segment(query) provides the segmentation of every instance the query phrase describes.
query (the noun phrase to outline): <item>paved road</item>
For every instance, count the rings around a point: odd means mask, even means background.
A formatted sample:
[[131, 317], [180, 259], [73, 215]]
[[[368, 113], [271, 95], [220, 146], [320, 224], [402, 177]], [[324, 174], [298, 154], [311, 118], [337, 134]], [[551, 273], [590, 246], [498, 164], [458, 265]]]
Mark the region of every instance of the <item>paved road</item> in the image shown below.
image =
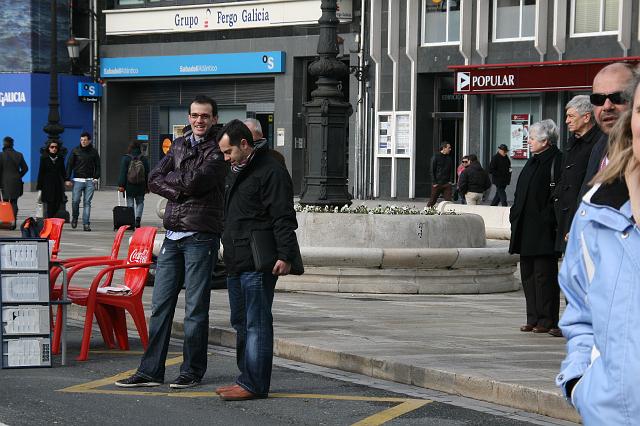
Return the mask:
[[[349, 377], [339, 372], [277, 359], [273, 374], [272, 393], [269, 399], [243, 402], [226, 402], [219, 400], [213, 391], [217, 386], [233, 382], [236, 372], [234, 352], [220, 347], [210, 347], [209, 368], [201, 386], [178, 391], [170, 389], [166, 384], [156, 388], [124, 389], [113, 386], [113, 381], [137, 366], [140, 350], [139, 341], [132, 339], [132, 351], [126, 352], [103, 349], [99, 339], [94, 339], [91, 357], [86, 363], [72, 360], [62, 368], [57, 357], [55, 368], [1, 370], [0, 405], [0, 422], [10, 425], [58, 424], [125, 425], [169, 424], [306, 425], [375, 425], [383, 423], [397, 425], [505, 425], [553, 424], [538, 416], [524, 417], [505, 407], [486, 405], [462, 398], [451, 400], [445, 395], [381, 381], [372, 386], [353, 375]], [[181, 357], [179, 342], [173, 342], [168, 358], [167, 381], [177, 376]], [[70, 329], [70, 350], [77, 353], [81, 329], [73, 325]]]

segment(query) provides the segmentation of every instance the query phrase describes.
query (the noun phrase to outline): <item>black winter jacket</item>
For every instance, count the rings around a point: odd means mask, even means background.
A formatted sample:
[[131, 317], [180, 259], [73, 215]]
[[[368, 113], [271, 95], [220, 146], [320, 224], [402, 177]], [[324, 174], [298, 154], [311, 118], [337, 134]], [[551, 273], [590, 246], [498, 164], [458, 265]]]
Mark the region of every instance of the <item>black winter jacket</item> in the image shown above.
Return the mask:
[[551, 185], [551, 167], [554, 166], [554, 178], [556, 182], [561, 179], [562, 167], [562, 154], [556, 146], [552, 146], [543, 152], [532, 156], [527, 162], [521, 172], [517, 182], [514, 202], [510, 210], [511, 234], [509, 253], [518, 253], [523, 256], [542, 256], [557, 255], [555, 244], [557, 225], [554, 210], [554, 189]]
[[191, 126], [186, 126], [183, 135], [174, 140], [168, 153], [156, 166], [149, 175], [149, 190], [168, 199], [163, 220], [164, 228], [173, 231], [187, 231], [217, 233], [222, 232], [224, 178], [228, 169], [215, 138], [220, 126], [213, 126], [199, 144], [192, 148], [190, 139], [192, 134]]
[[99, 179], [101, 174], [100, 165], [100, 158], [98, 152], [91, 143], [85, 147], [79, 145], [74, 148], [71, 153], [68, 160], [66, 174], [68, 179], [77, 178], [88, 178]]
[[268, 145], [256, 146], [255, 155], [245, 168], [238, 173], [229, 172], [225, 187], [225, 215], [223, 239], [225, 267], [228, 273], [233, 274], [255, 270], [249, 239], [252, 230], [273, 230], [278, 253], [278, 259], [291, 263], [299, 251], [295, 230], [297, 226], [296, 214], [293, 205], [293, 187], [290, 175], [284, 166], [270, 154]]
[[10, 147], [4, 147], [0, 156], [0, 185], [1, 183], [3, 197], [7, 200], [17, 199], [23, 195], [23, 184], [22, 177], [26, 174], [29, 169], [25, 161], [23, 154]]
[[453, 161], [450, 155], [446, 155], [439, 152], [434, 155], [431, 165], [432, 171], [431, 169], [432, 184], [445, 184], [451, 182], [453, 174]]
[[558, 223], [558, 231], [556, 239], [556, 250], [560, 252], [564, 252], [566, 245], [564, 238], [569, 231], [575, 213], [580, 202], [579, 195], [581, 187], [586, 175], [589, 158], [593, 148], [597, 141], [607, 136], [595, 125], [580, 138], [575, 138], [572, 134], [569, 138], [563, 157], [562, 175], [556, 186], [556, 216]]
[[602, 159], [607, 155], [608, 141], [608, 136], [602, 132], [600, 136], [593, 146], [589, 158], [587, 168], [578, 197], [578, 204], [591, 187], [589, 183], [598, 172]]
[[503, 156], [497, 152], [490, 162], [488, 171], [491, 176], [493, 184], [499, 187], [505, 187], [509, 185], [511, 180], [511, 164], [508, 156]]
[[479, 162], [473, 162], [462, 171], [459, 180], [458, 187], [460, 194], [466, 194], [467, 192], [482, 193], [491, 187], [491, 182], [488, 174], [482, 167]]

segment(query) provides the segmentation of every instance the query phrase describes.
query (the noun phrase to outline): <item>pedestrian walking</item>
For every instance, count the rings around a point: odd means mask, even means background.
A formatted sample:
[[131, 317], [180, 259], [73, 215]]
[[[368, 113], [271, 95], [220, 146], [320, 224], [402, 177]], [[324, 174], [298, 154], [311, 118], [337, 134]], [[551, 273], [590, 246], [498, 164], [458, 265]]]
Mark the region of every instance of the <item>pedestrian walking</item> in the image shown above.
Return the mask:
[[18, 198], [23, 195], [23, 183], [22, 178], [29, 170], [24, 158], [23, 154], [14, 149], [14, 139], [7, 135], [3, 140], [2, 154], [0, 154], [0, 175], [2, 187], [2, 193], [4, 201], [9, 201], [12, 207], [15, 218], [17, 223], [18, 205]]
[[520, 254], [521, 279], [526, 299], [526, 324], [520, 327], [520, 332], [549, 333], [555, 336], [562, 336], [558, 326], [559, 307], [558, 264], [559, 253], [555, 251], [555, 243], [557, 226], [555, 217], [553, 197], [555, 184], [561, 175], [562, 154], [556, 146], [558, 138], [558, 128], [552, 120], [548, 119], [532, 124], [529, 129], [528, 143], [532, 155], [523, 168], [517, 182], [514, 202], [510, 210], [511, 234], [509, 253]]
[[[219, 146], [226, 159], [231, 165], [231, 172], [227, 177], [225, 199], [224, 260], [228, 275], [227, 280], [232, 326], [236, 331], [236, 344], [237, 364], [241, 374], [234, 385], [219, 387], [216, 391], [223, 400], [244, 400], [268, 397], [270, 385], [273, 353], [273, 328], [272, 305], [277, 277], [290, 274], [292, 263], [300, 254], [295, 232], [297, 227], [296, 214], [293, 207], [293, 184], [289, 174], [279, 161], [269, 154], [269, 148], [265, 140], [255, 145], [250, 131], [240, 120], [232, 120], [220, 131]], [[276, 260], [271, 270], [260, 270], [252, 251], [262, 251], [254, 240], [254, 233], [266, 230], [274, 242], [271, 255]]]
[[484, 192], [491, 187], [491, 183], [489, 175], [482, 167], [475, 154], [469, 154], [468, 157], [469, 164], [461, 173], [458, 186], [460, 192], [465, 198], [466, 204], [471, 205], [476, 205], [480, 203]]
[[130, 143], [128, 147], [127, 152], [121, 159], [120, 170], [118, 182], [118, 190], [126, 195], [127, 207], [135, 207], [135, 226], [140, 228], [144, 205], [145, 194], [149, 191], [147, 181], [149, 173], [149, 163], [147, 158], [142, 155], [141, 143], [137, 140]]
[[82, 218], [84, 231], [91, 231], [90, 224], [90, 220], [91, 204], [96, 186], [100, 177], [100, 157], [98, 152], [93, 146], [91, 139], [91, 135], [87, 132], [83, 132], [80, 137], [80, 144], [72, 150], [68, 161], [66, 174], [68, 179], [66, 183], [68, 188], [72, 186], [72, 215], [71, 226], [75, 229], [78, 223], [79, 213], [80, 199], [83, 198], [83, 214]]
[[637, 258], [640, 251], [640, 233], [637, 225], [640, 221], [640, 91], [637, 78], [631, 86], [632, 108], [623, 113], [609, 134], [608, 166], [594, 177], [595, 185], [584, 197], [573, 222], [559, 278], [560, 285], [569, 302], [560, 321], [560, 326], [567, 341], [567, 353], [556, 380], [564, 395], [580, 414], [584, 425], [636, 425], [640, 416], [640, 392], [635, 379], [640, 376], [640, 290], [640, 277]]
[[510, 183], [512, 174], [511, 163], [508, 156], [509, 149], [506, 144], [501, 144], [490, 162], [489, 168], [489, 172], [493, 184], [496, 188], [496, 192], [490, 206], [496, 206], [500, 203], [503, 207], [508, 205], [507, 201], [506, 188]]
[[439, 196], [442, 195], [445, 201], [451, 201], [452, 197], [452, 187], [451, 180], [453, 172], [453, 161], [450, 154], [452, 149], [450, 144], [447, 142], [443, 142], [440, 147], [440, 151], [433, 156], [431, 163], [431, 170], [432, 186], [430, 199], [427, 204], [427, 207], [433, 207], [437, 201]]
[[222, 228], [224, 193], [224, 178], [228, 169], [216, 141], [218, 113], [216, 101], [206, 96], [198, 94], [188, 108], [189, 125], [184, 128], [183, 136], [174, 140], [169, 151], [152, 171], [149, 177], [149, 190], [168, 199], [163, 219], [163, 224], [167, 232], [158, 257], [149, 330], [149, 343], [136, 372], [130, 377], [114, 382], [120, 387], [158, 386], [164, 382], [165, 365], [174, 314], [180, 291], [185, 286], [185, 302], [183, 360], [178, 377], [170, 384], [171, 388], [188, 388], [199, 384], [207, 369], [207, 353], [212, 272], [217, 256]]
[[589, 157], [594, 146], [600, 140], [606, 141], [607, 137], [596, 124], [593, 112], [593, 108], [588, 95], [578, 95], [571, 99], [565, 107], [566, 120], [567, 128], [571, 132], [563, 153], [563, 159], [562, 174], [556, 186], [556, 216], [558, 223], [558, 230], [556, 238], [556, 251], [565, 252], [566, 243], [575, 212], [580, 201], [579, 193], [586, 174]]
[[36, 188], [39, 192], [39, 201], [44, 204], [43, 213], [45, 218], [55, 218], [61, 209], [65, 200], [65, 191], [66, 171], [63, 157], [59, 155], [59, 150], [60, 144], [56, 141], [49, 141], [46, 146], [46, 152], [41, 156], [40, 161]]

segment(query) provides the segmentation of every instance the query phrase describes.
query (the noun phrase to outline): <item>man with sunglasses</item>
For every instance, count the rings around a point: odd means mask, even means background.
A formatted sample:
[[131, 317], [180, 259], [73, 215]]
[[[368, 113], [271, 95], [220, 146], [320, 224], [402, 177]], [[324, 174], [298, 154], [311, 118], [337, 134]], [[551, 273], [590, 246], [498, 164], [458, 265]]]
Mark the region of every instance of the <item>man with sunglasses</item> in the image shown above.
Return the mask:
[[174, 140], [168, 153], [158, 164], [149, 176], [149, 190], [168, 199], [162, 223], [167, 232], [157, 260], [156, 274], [152, 299], [152, 310], [149, 329], [149, 343], [136, 373], [115, 383], [119, 387], [159, 386], [164, 380], [166, 359], [173, 318], [180, 291], [185, 286], [185, 304], [183, 358], [179, 376], [170, 384], [171, 388], [187, 388], [199, 384], [207, 369], [207, 354], [211, 277], [218, 251], [222, 226], [224, 195], [224, 179], [228, 169], [216, 140], [218, 130], [217, 103], [207, 96], [197, 95], [189, 107], [188, 116], [189, 125], [184, 129], [184, 135]]
[[[590, 97], [590, 101], [593, 106], [593, 114], [600, 129], [606, 136], [610, 133], [621, 114], [629, 108], [628, 100], [625, 93], [634, 76], [633, 66], [626, 63], [613, 63], [602, 68], [594, 78]], [[608, 138], [601, 138], [593, 147], [590, 155], [586, 173], [580, 190], [579, 201], [590, 188], [589, 183], [598, 171], [606, 166], [607, 160], [606, 154]]]

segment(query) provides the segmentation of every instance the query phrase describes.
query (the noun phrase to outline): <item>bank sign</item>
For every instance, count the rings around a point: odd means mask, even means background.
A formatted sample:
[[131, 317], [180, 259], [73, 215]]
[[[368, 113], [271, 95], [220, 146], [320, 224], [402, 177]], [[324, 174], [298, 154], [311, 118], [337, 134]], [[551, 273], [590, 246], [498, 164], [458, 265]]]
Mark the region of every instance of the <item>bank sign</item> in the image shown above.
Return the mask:
[[219, 54], [162, 56], [101, 58], [101, 78], [115, 78], [209, 75], [226, 75], [280, 73], [285, 72], [285, 51], [268, 51], [266, 52], [251, 52]]
[[[286, 0], [274, 1], [256, 1], [190, 6], [126, 9], [104, 11], [106, 23], [106, 35], [124, 35], [148, 33], [160, 33], [221, 30], [309, 24], [316, 24], [321, 15], [321, 0]], [[350, 22], [352, 18], [352, 0], [337, 0], [337, 18], [344, 22]]]

